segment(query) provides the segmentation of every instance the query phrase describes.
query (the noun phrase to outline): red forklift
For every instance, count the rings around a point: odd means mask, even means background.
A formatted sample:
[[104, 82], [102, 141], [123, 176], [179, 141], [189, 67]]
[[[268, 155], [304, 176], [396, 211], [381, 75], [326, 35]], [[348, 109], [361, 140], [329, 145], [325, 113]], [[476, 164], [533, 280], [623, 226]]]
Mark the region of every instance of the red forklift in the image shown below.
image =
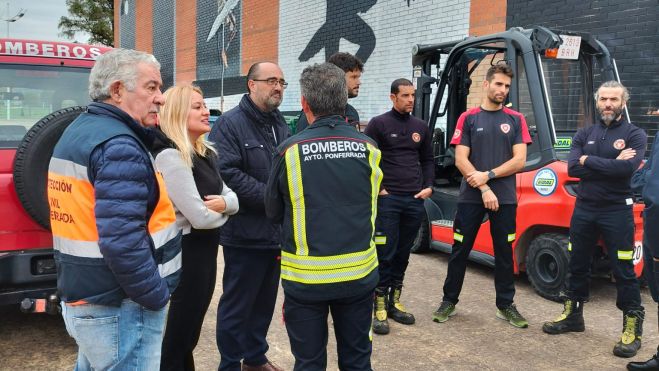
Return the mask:
[[[504, 62], [511, 66], [515, 74], [506, 105], [525, 115], [533, 143], [529, 146], [524, 169], [516, 175], [518, 204], [517, 215], [517, 237], [513, 245], [515, 273], [525, 272], [536, 293], [550, 300], [558, 300], [568, 273], [568, 232], [579, 179], [567, 176], [567, 161], [572, 137], [580, 127], [596, 122], [595, 90], [603, 81], [620, 80], [616, 64], [606, 47], [591, 34], [558, 30], [537, 26], [528, 29], [512, 28], [501, 33], [430, 45], [416, 45], [413, 49], [413, 76], [417, 94], [413, 115], [427, 121], [433, 135], [432, 141], [436, 172], [433, 196], [425, 202], [426, 218], [422, 224], [412, 250], [417, 253], [434, 250], [450, 253], [453, 242], [453, 225], [462, 175], [455, 166], [454, 148], [449, 145], [461, 113], [481, 103], [484, 75], [491, 65]], [[486, 214], [470, 255], [471, 260], [494, 267], [494, 259], [489, 220]], [[642, 201], [636, 196], [633, 208], [636, 227], [633, 263], [638, 277], [642, 272]], [[593, 259], [593, 275], [610, 275], [606, 246], [599, 246]]]

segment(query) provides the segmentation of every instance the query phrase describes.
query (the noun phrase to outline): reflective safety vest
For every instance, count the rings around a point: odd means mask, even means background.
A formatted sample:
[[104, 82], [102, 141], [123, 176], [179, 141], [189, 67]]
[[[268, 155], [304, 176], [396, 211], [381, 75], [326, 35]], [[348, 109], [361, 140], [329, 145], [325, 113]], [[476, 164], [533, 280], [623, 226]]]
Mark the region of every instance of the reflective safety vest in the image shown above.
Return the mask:
[[281, 145], [276, 172], [279, 177], [277, 188], [284, 204], [283, 239], [281, 262], [281, 275], [283, 288], [293, 296], [321, 299], [330, 299], [362, 294], [376, 286], [378, 278], [378, 262], [376, 248], [373, 238], [377, 206], [377, 198], [383, 174], [379, 167], [381, 154], [371, 140], [335, 116], [321, 119], [302, 132]]
[[[94, 187], [88, 176], [89, 159], [94, 148], [111, 138], [121, 135], [133, 136], [141, 145], [140, 139], [130, 129], [116, 120], [106, 119], [83, 120], [83, 125], [78, 118], [69, 128], [56, 147], [49, 166], [47, 191], [50, 208], [50, 220], [53, 237], [53, 244], [58, 262], [66, 264], [66, 271], [62, 272], [58, 271], [59, 288], [66, 300], [83, 300], [87, 302], [110, 305], [115, 305], [126, 297], [114, 278], [109, 268], [104, 262], [100, 247], [95, 214], [95, 196]], [[181, 234], [177, 227], [173, 205], [167, 195], [162, 177], [154, 170], [158, 186], [158, 201], [148, 220], [148, 232], [152, 241], [152, 253], [161, 277], [165, 278], [172, 292], [180, 275], [182, 257], [180, 244]], [[76, 131], [76, 135], [66, 135], [69, 130]], [[147, 156], [151, 157], [146, 148], [142, 145]]]

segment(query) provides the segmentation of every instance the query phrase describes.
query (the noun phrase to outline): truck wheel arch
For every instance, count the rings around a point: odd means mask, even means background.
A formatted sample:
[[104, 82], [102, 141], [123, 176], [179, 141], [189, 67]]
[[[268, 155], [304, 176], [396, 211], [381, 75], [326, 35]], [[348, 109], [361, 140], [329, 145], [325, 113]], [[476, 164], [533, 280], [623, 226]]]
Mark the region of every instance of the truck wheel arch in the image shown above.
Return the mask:
[[86, 111], [86, 107], [76, 106], [56, 111], [39, 120], [26, 134], [16, 151], [13, 170], [14, 187], [19, 200], [27, 213], [40, 225], [46, 229], [50, 229], [50, 218], [49, 207], [46, 193], [48, 166], [55, 146], [64, 131], [79, 114]]

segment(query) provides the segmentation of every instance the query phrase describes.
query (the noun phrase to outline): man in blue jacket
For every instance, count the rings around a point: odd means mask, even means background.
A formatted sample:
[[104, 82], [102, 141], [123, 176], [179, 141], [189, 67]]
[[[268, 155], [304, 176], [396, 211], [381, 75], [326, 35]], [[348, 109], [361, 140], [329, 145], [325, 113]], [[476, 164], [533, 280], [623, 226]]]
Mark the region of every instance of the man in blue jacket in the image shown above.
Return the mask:
[[180, 271], [181, 258], [180, 233], [176, 226], [174, 210], [148, 151], [152, 136], [146, 128], [156, 125], [159, 108], [164, 102], [161, 87], [160, 65], [152, 55], [133, 50], [115, 49], [97, 59], [90, 75], [90, 95], [94, 102], [65, 131], [55, 147], [49, 168], [47, 188], [58, 278], [58, 291], [62, 300], [62, 314], [68, 331], [79, 346], [76, 370], [154, 370], [159, 368], [162, 340], [170, 294], [174, 290]]
[[223, 292], [218, 307], [216, 335], [218, 348], [221, 355], [220, 370], [240, 370], [242, 360], [242, 370], [280, 370], [265, 357], [268, 347], [266, 336], [273, 314], [279, 284], [280, 266], [280, 224], [271, 222], [265, 215], [264, 192], [277, 146], [289, 136], [288, 128], [278, 108], [281, 102], [287, 83], [280, 68], [275, 63], [261, 62], [251, 66], [247, 75], [248, 94], [244, 95], [238, 106], [221, 115], [208, 138], [215, 143], [219, 156], [218, 165], [222, 178], [238, 196], [241, 208], [221, 229], [220, 236], [224, 259]]
[[570, 265], [563, 312], [556, 320], [543, 324], [543, 332], [550, 334], [584, 331], [583, 303], [589, 298], [589, 282], [592, 253], [601, 234], [606, 246], [617, 288], [616, 306], [623, 311], [623, 326], [621, 340], [614, 346], [613, 354], [620, 357], [633, 357], [641, 346], [642, 325], [644, 318], [644, 309], [641, 303], [639, 284], [634, 271], [633, 261], [634, 237], [633, 198], [630, 182], [633, 173], [639, 166], [645, 152], [647, 138], [643, 130], [628, 122], [622, 113], [630, 95], [626, 88], [617, 81], [607, 81], [600, 86], [595, 97], [600, 120], [579, 130], [573, 139], [568, 161], [568, 175], [580, 178], [576, 201], [570, 225]]
[[[641, 193], [645, 204], [643, 214], [643, 248], [644, 276], [647, 280], [653, 300], [659, 304], [659, 228], [656, 227], [659, 223], [659, 175], [655, 168], [659, 162], [659, 136], [655, 136], [651, 153], [648, 160], [641, 169], [637, 170], [632, 177], [631, 185], [634, 192]], [[647, 361], [643, 362], [630, 362], [627, 366], [627, 370], [659, 370], [659, 346], [657, 352], [654, 356]]]

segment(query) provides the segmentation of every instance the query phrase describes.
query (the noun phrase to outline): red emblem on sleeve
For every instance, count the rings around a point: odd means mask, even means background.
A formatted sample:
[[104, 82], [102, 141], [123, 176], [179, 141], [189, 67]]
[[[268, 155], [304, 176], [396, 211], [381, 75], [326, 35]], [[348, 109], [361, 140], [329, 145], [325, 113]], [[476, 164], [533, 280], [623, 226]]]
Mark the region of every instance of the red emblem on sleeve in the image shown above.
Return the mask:
[[412, 140], [417, 143], [420, 142], [421, 138], [420, 134], [415, 132], [415, 133], [412, 134]]
[[622, 139], [618, 139], [613, 143], [613, 147], [617, 150], [622, 150], [624, 147], [625, 149], [625, 141]]
[[456, 129], [454, 133], [453, 138], [456, 139], [460, 137], [461, 135], [461, 131], [460, 129]]
[[507, 134], [510, 130], [510, 125], [507, 123], [502, 123], [500, 126], [501, 131], [505, 134]]

